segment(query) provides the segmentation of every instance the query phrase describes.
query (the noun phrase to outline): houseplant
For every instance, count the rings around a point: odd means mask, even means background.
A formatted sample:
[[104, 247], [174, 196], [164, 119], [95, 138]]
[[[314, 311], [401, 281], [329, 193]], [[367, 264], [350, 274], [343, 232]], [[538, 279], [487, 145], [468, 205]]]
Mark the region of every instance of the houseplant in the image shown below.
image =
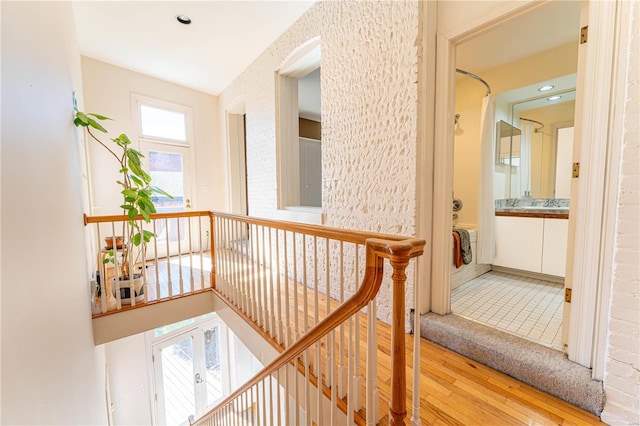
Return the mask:
[[136, 274], [130, 269], [140, 258], [142, 245], [149, 242], [155, 236], [153, 232], [144, 229], [136, 218], [141, 216], [145, 223], [150, 223], [150, 215], [157, 212], [152, 200], [154, 194], [163, 195], [169, 198], [174, 198], [161, 189], [151, 185], [152, 178], [148, 172], [144, 170], [142, 163], [143, 154], [131, 147], [131, 142], [128, 136], [124, 133], [115, 138], [110, 138], [111, 144], [98, 138], [95, 132], [109, 133], [99, 122], [112, 119], [102, 115], [93, 113], [85, 113], [78, 110], [76, 101], [74, 96], [74, 126], [79, 127], [84, 127], [91, 138], [103, 147], [115, 158], [118, 165], [118, 171], [122, 176], [122, 180], [117, 180], [117, 184], [121, 187], [123, 202], [120, 206], [128, 219], [123, 224], [123, 235], [125, 239], [122, 252], [116, 252], [122, 254], [116, 259], [114, 248], [110, 248], [107, 255], [103, 260], [104, 264], [110, 263], [117, 265], [122, 298], [130, 297], [130, 291], [125, 290], [132, 287], [129, 280], [134, 280], [133, 287], [137, 296], [141, 294], [142, 284], [141, 274]]

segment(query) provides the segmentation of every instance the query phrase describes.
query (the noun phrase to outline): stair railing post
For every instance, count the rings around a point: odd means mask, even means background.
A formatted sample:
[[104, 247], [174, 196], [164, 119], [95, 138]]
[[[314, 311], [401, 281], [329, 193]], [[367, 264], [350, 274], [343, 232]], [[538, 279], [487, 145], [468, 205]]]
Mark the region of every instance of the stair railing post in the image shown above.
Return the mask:
[[406, 367], [405, 344], [405, 302], [404, 298], [406, 277], [405, 270], [408, 264], [409, 257], [401, 257], [399, 258], [392, 258], [390, 262], [393, 269], [393, 297], [391, 357], [391, 396], [389, 417], [391, 426], [404, 425], [404, 419], [406, 415]]
[[209, 242], [211, 262], [211, 283], [210, 285], [212, 289], [216, 289], [216, 281], [215, 283], [216, 274], [215, 248], [215, 216], [213, 212], [210, 212], [209, 216], [210, 224], [210, 229], [209, 233], [210, 237]]

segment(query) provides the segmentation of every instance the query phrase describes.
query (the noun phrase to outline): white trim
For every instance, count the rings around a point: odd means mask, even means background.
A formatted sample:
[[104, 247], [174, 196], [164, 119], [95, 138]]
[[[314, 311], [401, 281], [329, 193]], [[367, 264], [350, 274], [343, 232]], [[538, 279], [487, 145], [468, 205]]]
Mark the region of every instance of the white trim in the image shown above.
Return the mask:
[[609, 308], [611, 295], [611, 281], [613, 270], [613, 261], [618, 192], [620, 159], [623, 131], [626, 74], [628, 63], [628, 51], [631, 2], [622, 1], [617, 3], [618, 6], [613, 16], [599, 27], [605, 33], [613, 34], [615, 41], [615, 45], [610, 46], [612, 57], [611, 87], [609, 107], [609, 122], [606, 159], [601, 166], [605, 168], [604, 195], [602, 199], [602, 242], [600, 265], [600, 274], [598, 278], [596, 309], [592, 366], [592, 375], [594, 379], [604, 380], [605, 358], [608, 329]]
[[322, 208], [318, 207], [296, 206], [290, 206], [285, 209], [279, 209], [275, 211], [274, 219], [284, 221], [321, 225], [325, 223], [326, 215], [322, 212]]
[[299, 171], [299, 132], [298, 109], [298, 79], [277, 73], [275, 77], [276, 95], [276, 147], [277, 159], [276, 164], [278, 183], [278, 208], [283, 209], [289, 206], [295, 206], [300, 204]]
[[[589, 6], [589, 41], [585, 44], [586, 50], [582, 87], [578, 87], [576, 103], [576, 140], [580, 140], [579, 157], [582, 172], [578, 181], [578, 196], [572, 198], [570, 206], [570, 221], [575, 219], [575, 230], [573, 244], [573, 266], [571, 280], [573, 287], [567, 352], [569, 359], [587, 367], [592, 367], [593, 353], [595, 346], [596, 312], [600, 310], [599, 306], [603, 301], [597, 299], [603, 282], [604, 251], [607, 238], [604, 227], [605, 189], [604, 184], [610, 180], [611, 160], [607, 152], [610, 145], [610, 115], [614, 109], [612, 104], [613, 96], [611, 82], [614, 76], [613, 64], [616, 29], [616, 2], [590, 1]], [[583, 102], [582, 99], [592, 99], [598, 102]]]
[[226, 110], [225, 115], [225, 124], [227, 136], [227, 143], [229, 148], [228, 162], [230, 188], [234, 189], [229, 191], [229, 206], [232, 213], [244, 215], [248, 215], [247, 194], [247, 186], [246, 169], [245, 136], [244, 112], [233, 113]]
[[[429, 131], [433, 132], [435, 125], [435, 104], [431, 102], [418, 102], [418, 121], [416, 155], [416, 192], [417, 196], [416, 209], [416, 235], [420, 235], [427, 241], [432, 241], [432, 214], [433, 184], [432, 180], [434, 151], [432, 143], [428, 143], [433, 135]], [[436, 81], [431, 76], [435, 75], [436, 65], [436, 50], [437, 2], [419, 2], [420, 17], [422, 16], [419, 39], [421, 44], [418, 73], [418, 93], [419, 99], [434, 99], [436, 91]], [[426, 244], [424, 255], [418, 258], [415, 269], [416, 285], [422, 286], [420, 297], [417, 301], [416, 312], [420, 314], [429, 312], [431, 305], [431, 288], [430, 284], [432, 254], [434, 245]]]
[[452, 203], [451, 198], [453, 183], [453, 125], [447, 125], [454, 122], [454, 92], [455, 46], [453, 42], [438, 34], [437, 38], [436, 83], [436, 105], [446, 107], [436, 108], [435, 115], [434, 172], [433, 201], [433, 225], [432, 236], [433, 240], [432, 261], [432, 273], [431, 282], [437, 285], [432, 285], [432, 311], [441, 315], [449, 313], [451, 308], [450, 298], [452, 251], [447, 249], [451, 244], [452, 212]]

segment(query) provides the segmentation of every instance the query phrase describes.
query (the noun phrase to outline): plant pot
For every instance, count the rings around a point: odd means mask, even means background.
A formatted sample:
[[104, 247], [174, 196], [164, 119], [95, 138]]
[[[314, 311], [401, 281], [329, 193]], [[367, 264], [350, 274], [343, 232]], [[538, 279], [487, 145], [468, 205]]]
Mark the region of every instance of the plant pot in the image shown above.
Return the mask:
[[[119, 288], [121, 303], [123, 305], [131, 305], [131, 280], [124, 280], [120, 279], [119, 282]], [[133, 284], [135, 296], [135, 302], [138, 303], [144, 300], [144, 280], [141, 274], [134, 274]], [[112, 278], [112, 293], [115, 297], [117, 295], [116, 284], [115, 282], [116, 278]]]
[[122, 236], [118, 236], [112, 237], [114, 236], [110, 237], [105, 237], [106, 248], [108, 249], [112, 249], [114, 248], [113, 243], [115, 238], [116, 248], [118, 249], [122, 249], [124, 244], [124, 240]]

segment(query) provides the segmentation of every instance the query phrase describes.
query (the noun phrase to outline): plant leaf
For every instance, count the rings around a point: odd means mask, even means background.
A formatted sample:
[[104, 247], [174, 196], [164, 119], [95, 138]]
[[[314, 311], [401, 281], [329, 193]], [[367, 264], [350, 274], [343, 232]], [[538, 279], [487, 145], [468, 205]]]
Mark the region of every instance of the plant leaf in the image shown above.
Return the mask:
[[89, 123], [89, 118], [82, 112], [78, 111], [76, 114], [76, 119], [80, 121], [82, 124], [80, 125], [87, 126]]
[[94, 119], [87, 117], [89, 126], [104, 133], [108, 133], [106, 129], [96, 121]]
[[87, 113], [87, 115], [92, 116], [99, 120], [113, 120], [110, 118], [99, 114], [93, 113]]
[[165, 191], [160, 188], [152, 186], [150, 188], [152, 192], [159, 195], [163, 195], [171, 199], [175, 198], [174, 197]]

